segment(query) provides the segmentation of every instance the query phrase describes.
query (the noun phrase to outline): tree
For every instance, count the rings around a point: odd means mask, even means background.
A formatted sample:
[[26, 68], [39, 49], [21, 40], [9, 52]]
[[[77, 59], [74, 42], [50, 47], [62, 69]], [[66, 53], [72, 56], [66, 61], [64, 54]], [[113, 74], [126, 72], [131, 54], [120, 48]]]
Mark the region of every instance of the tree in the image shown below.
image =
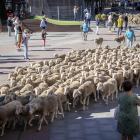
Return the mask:
[[8, 19], [7, 18], [7, 13], [5, 5], [5, 0], [0, 0], [0, 18], [4, 20]]

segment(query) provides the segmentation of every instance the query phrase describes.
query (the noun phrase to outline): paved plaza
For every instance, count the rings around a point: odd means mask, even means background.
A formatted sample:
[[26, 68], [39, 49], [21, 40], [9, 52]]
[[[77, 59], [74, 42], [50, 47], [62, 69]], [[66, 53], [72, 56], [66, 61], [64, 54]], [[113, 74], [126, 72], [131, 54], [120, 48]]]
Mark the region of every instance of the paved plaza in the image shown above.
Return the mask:
[[[31, 127], [27, 126], [27, 130], [24, 132], [22, 131], [23, 127], [17, 124], [15, 130], [11, 131], [6, 128], [4, 137], [0, 138], [0, 140], [120, 140], [120, 134], [116, 130], [117, 121], [114, 120], [113, 117], [114, 110], [117, 105], [117, 100], [111, 101], [111, 98], [109, 98], [109, 105], [106, 107], [104, 101], [100, 98], [96, 104], [94, 100], [92, 96], [91, 96], [89, 105], [84, 112], [82, 110], [82, 106], [79, 102], [75, 109], [71, 109], [70, 112], [65, 112], [65, 119], [62, 120], [61, 115], [60, 115], [54, 120], [53, 124], [48, 123], [47, 127], [43, 122], [42, 129], [40, 132], [36, 132], [38, 125], [36, 125], [37, 119], [33, 121], [35, 125]], [[61, 54], [66, 53], [74, 49], [78, 50], [79, 49], [88, 49], [95, 48], [95, 44], [93, 40], [97, 37], [103, 37], [104, 39], [103, 46], [108, 45], [111, 47], [116, 47], [117, 43], [112, 41], [117, 35], [117, 28], [115, 32], [108, 33], [107, 28], [99, 28], [99, 36], [95, 35], [96, 30], [95, 26], [95, 22], [92, 22], [90, 30], [88, 34], [88, 41], [83, 41], [82, 37], [80, 32], [64, 32], [66, 33], [60, 32], [48, 32], [46, 40], [46, 47], [44, 51], [42, 48], [43, 43], [41, 39], [41, 33], [33, 33], [29, 41], [29, 56], [30, 60], [26, 62], [23, 58], [23, 52], [17, 52], [14, 46], [14, 32], [11, 37], [8, 37], [7, 33], [1, 33], [0, 36], [0, 84], [5, 82], [9, 83], [7, 76], [8, 73], [13, 72], [16, 66], [20, 66], [22, 67], [27, 66], [31, 63], [40, 60], [46, 60], [53, 59], [55, 53]], [[135, 32], [136, 37], [137, 41], [134, 43], [140, 43], [140, 28], [133, 25], [132, 28]], [[140, 87], [136, 89], [134, 86], [133, 92], [139, 95]], [[134, 139], [135, 140], [140, 140], [140, 136]], [[140, 117], [140, 107], [138, 107], [139, 113]], [[123, 31], [123, 35], [126, 33]], [[47, 120], [50, 120], [49, 116]], [[69, 106], [72, 108], [72, 105]]]

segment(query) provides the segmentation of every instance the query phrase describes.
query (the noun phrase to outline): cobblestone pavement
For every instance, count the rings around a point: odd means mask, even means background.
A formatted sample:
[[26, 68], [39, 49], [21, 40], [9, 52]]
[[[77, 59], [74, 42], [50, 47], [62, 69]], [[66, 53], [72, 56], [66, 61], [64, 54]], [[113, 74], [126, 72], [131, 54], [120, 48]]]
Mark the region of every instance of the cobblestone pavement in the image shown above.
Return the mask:
[[[2, 140], [39, 140], [37, 139], [46, 140], [94, 140], [119, 140], [121, 135], [116, 132], [116, 124], [117, 122], [113, 119], [113, 115], [114, 109], [117, 105], [117, 100], [109, 101], [109, 106], [104, 106], [104, 102], [100, 99], [97, 104], [91, 97], [90, 101], [90, 105], [87, 107], [85, 111], [82, 111], [82, 105], [78, 104], [75, 109], [73, 109], [69, 112], [65, 112], [65, 118], [63, 121], [60, 114], [57, 119], [55, 119], [54, 123], [47, 126], [46, 127], [44, 123], [42, 126], [42, 130], [40, 132], [36, 132], [38, 126], [36, 125], [30, 127], [28, 126], [25, 132], [22, 131], [23, 127], [17, 125], [15, 130], [11, 131], [8, 129], [5, 130], [5, 134], [3, 138], [0, 138]], [[54, 53], [60, 54], [69, 52], [73, 49], [84, 49], [93, 48], [96, 46], [93, 40], [94, 38], [99, 37], [95, 33], [96, 29], [95, 26], [95, 22], [92, 22], [90, 30], [88, 34], [88, 41], [83, 41], [82, 38], [81, 33], [77, 32], [73, 33], [71, 32], [65, 33], [61, 32], [57, 33], [48, 33], [46, 41], [46, 47], [43, 51], [42, 47], [41, 33], [35, 33], [31, 35], [31, 39], [29, 41], [29, 55], [30, 61], [24, 61], [23, 56], [23, 52], [16, 52], [14, 45], [14, 32], [11, 37], [8, 37], [7, 33], [0, 34], [0, 84], [5, 82], [9, 82], [7, 79], [7, 74], [14, 71], [15, 66], [25, 66], [29, 65], [29, 63], [38, 61], [39, 60], [45, 60], [53, 58]], [[113, 42], [113, 38], [117, 36], [117, 32], [108, 33], [107, 28], [99, 28], [99, 36], [104, 38], [103, 46], [107, 44], [111, 47], [116, 47], [118, 43]], [[136, 43], [140, 43], [140, 27], [133, 26], [137, 39]], [[139, 95], [140, 86], [138, 89], [134, 88], [133, 91]], [[140, 136], [134, 139], [135, 140], [139, 140]], [[36, 124], [38, 120], [34, 120], [34, 124]], [[124, 30], [122, 34], [126, 34]], [[138, 108], [138, 109], [140, 113], [140, 108]]]

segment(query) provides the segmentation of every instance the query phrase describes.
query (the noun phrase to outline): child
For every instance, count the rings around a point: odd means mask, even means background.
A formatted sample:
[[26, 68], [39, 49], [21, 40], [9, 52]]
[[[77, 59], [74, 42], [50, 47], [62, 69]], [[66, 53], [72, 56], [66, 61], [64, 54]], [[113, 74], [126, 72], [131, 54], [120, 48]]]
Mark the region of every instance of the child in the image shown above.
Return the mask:
[[45, 48], [46, 36], [45, 30], [42, 30], [42, 34], [43, 46], [43, 50]]
[[[25, 28], [23, 38], [23, 42], [22, 42], [24, 46], [24, 59], [26, 60], [30, 60], [28, 57], [28, 39], [30, 38], [30, 34], [29, 31], [26, 29]], [[29, 33], [29, 35], [27, 34]]]
[[18, 45], [17, 38], [17, 28], [18, 24], [16, 22], [12, 23], [16, 26], [14, 26], [15, 34], [15, 46], [17, 49], [17, 43]]
[[116, 24], [115, 20], [113, 26], [114, 29], [114, 33], [115, 32]]
[[100, 35], [98, 34], [99, 28], [99, 16], [97, 16], [96, 21], [96, 29], [97, 27], [96, 35]]
[[83, 33], [84, 41], [87, 41], [87, 36], [88, 30], [88, 26], [86, 22], [86, 20], [84, 20], [83, 29]]

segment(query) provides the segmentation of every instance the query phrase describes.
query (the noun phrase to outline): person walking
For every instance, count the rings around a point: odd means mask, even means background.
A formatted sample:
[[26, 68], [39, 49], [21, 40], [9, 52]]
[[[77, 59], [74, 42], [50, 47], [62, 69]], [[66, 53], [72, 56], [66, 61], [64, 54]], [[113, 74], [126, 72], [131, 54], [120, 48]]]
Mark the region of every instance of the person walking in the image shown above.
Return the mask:
[[108, 31], [111, 32], [112, 21], [113, 17], [112, 18], [112, 13], [110, 13], [110, 16], [108, 18], [108, 24], [107, 22], [108, 26], [107, 24], [108, 28]]
[[40, 27], [43, 29], [41, 30], [45, 30], [46, 27], [45, 18], [42, 18], [42, 20], [40, 24]]
[[83, 33], [84, 41], [87, 41], [88, 28], [88, 26], [85, 18], [84, 20], [83, 29]]
[[77, 13], [77, 11], [79, 10], [79, 6], [77, 9], [76, 6], [74, 6], [74, 21], [76, 21]]
[[123, 24], [124, 20], [122, 19], [122, 15], [120, 15], [118, 21], [118, 30], [117, 34], [118, 36], [121, 35], [123, 27]]
[[100, 35], [98, 34], [99, 30], [99, 16], [97, 16], [96, 21], [96, 26], [97, 30], [96, 31], [96, 35]]
[[20, 20], [17, 28], [17, 41], [18, 39], [17, 51], [23, 51], [20, 47], [20, 45], [22, 41], [22, 22]]
[[45, 49], [46, 38], [46, 34], [45, 30], [42, 30], [42, 35], [43, 45], [43, 49]]
[[125, 28], [124, 28], [126, 31], [127, 27], [128, 19], [128, 15], [127, 12], [124, 19], [125, 21]]
[[15, 21], [15, 23], [19, 24], [20, 20], [19, 22], [19, 17], [17, 17]]
[[140, 100], [136, 94], [132, 92], [132, 88], [133, 86], [131, 82], [130, 81], [126, 81], [122, 83], [122, 87], [124, 91], [124, 93], [119, 94], [118, 102], [119, 106], [118, 120], [117, 123], [117, 131], [122, 134], [121, 135], [122, 140], [127, 140], [127, 136], [128, 138], [128, 140], [133, 140], [133, 137], [137, 137], [139, 134], [139, 120], [137, 106], [140, 106]]
[[28, 57], [28, 39], [30, 38], [30, 34], [28, 30], [26, 29], [25, 28], [23, 36], [23, 40], [24, 52], [24, 59], [26, 60], [30, 60]]
[[90, 21], [91, 15], [89, 9], [88, 12], [86, 14], [86, 19], [88, 27], [90, 27]]
[[8, 17], [7, 22], [8, 34], [10, 37], [11, 35], [12, 22], [10, 17]]
[[88, 11], [87, 7], [85, 10], [84, 8], [84, 20], [86, 18], [86, 14]]
[[46, 23], [45, 30], [45, 31], [47, 35], [46, 29], [47, 31], [47, 22], [49, 18], [46, 19], [46, 15], [44, 15], [43, 18], [45, 18], [45, 25]]
[[16, 23], [14, 23], [15, 27], [14, 26], [15, 34], [15, 47], [17, 48], [18, 43], [17, 40], [17, 30], [18, 24]]
[[131, 26], [128, 26], [128, 30], [127, 30], [125, 35], [127, 38], [127, 46], [130, 47], [132, 46], [133, 42], [133, 37], [135, 42], [136, 40], [136, 38], [133, 30], [131, 30]]

